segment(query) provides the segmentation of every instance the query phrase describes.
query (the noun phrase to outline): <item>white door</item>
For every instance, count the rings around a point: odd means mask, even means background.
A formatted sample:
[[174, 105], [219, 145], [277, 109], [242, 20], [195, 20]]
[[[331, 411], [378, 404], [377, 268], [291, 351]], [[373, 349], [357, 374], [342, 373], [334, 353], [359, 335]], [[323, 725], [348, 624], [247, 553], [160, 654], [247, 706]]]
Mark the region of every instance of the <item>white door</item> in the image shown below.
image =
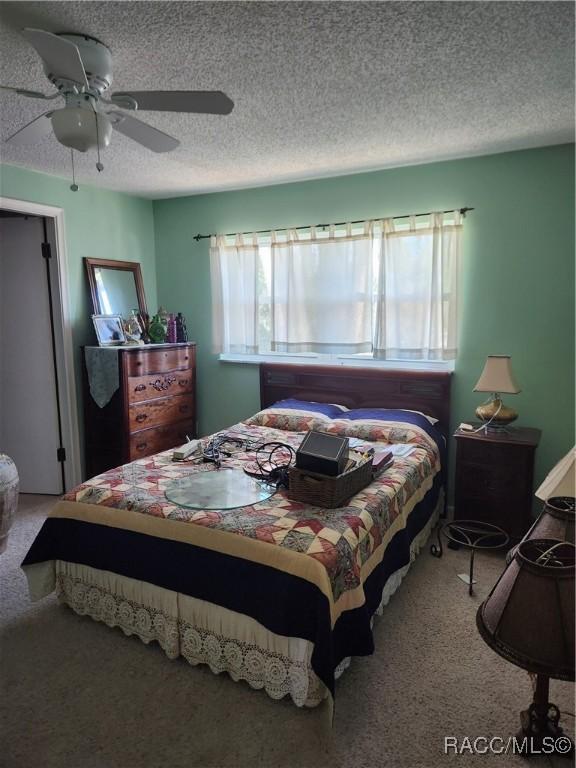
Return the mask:
[[61, 469], [57, 454], [60, 443], [48, 290], [45, 260], [42, 256], [43, 220], [37, 217], [2, 218], [0, 220], [0, 452], [6, 453], [15, 461], [20, 477], [20, 490], [25, 493], [58, 494], [63, 492]]

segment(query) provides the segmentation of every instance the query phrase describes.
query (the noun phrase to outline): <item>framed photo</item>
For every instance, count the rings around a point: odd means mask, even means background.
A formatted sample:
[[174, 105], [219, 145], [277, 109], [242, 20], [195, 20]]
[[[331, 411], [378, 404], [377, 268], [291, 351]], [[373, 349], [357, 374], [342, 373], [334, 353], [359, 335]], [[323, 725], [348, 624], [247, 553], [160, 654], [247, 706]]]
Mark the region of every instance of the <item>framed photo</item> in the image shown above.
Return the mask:
[[126, 340], [121, 315], [92, 315], [92, 318], [98, 340], [99, 346], [112, 346], [125, 344]]

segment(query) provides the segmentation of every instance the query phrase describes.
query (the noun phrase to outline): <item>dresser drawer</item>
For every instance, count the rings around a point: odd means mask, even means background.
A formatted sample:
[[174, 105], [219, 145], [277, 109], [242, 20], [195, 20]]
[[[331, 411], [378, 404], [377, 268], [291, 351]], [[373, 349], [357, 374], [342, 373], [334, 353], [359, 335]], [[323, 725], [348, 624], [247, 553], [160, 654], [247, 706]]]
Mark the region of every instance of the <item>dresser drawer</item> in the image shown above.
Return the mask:
[[126, 364], [126, 372], [129, 377], [138, 377], [153, 373], [162, 373], [177, 370], [181, 370], [193, 367], [195, 347], [185, 346], [187, 347], [172, 347], [168, 349], [144, 349], [132, 351], [127, 355]]
[[154, 426], [164, 425], [183, 420], [193, 419], [195, 415], [193, 398], [188, 395], [178, 395], [134, 404], [129, 407], [129, 429], [130, 433]]
[[192, 369], [178, 370], [165, 373], [152, 374], [136, 377], [128, 377], [128, 399], [130, 404], [170, 395], [189, 394], [194, 391], [194, 378]]
[[130, 436], [129, 447], [129, 460], [133, 460], [176, 447], [185, 443], [188, 437], [192, 439], [195, 435], [195, 425], [193, 421], [183, 421], [175, 424], [147, 429], [141, 431]]

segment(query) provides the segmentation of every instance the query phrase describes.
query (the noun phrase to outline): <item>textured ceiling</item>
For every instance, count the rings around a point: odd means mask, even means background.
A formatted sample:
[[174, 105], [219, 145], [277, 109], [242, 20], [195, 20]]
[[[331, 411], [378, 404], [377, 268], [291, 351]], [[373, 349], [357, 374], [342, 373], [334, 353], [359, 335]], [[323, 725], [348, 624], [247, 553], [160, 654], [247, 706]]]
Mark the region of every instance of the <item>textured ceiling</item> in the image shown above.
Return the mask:
[[[282, 182], [574, 141], [574, 6], [572, 2], [0, 2], [0, 84], [47, 91], [50, 87], [36, 53], [17, 32], [22, 26], [86, 33], [109, 45], [114, 57], [114, 89], [221, 89], [235, 101], [235, 110], [227, 117], [140, 112], [139, 117], [180, 139], [182, 145], [172, 153], [157, 155], [117, 133], [103, 155], [104, 173], [96, 173], [94, 152], [77, 156], [77, 178], [87, 183], [150, 197], [163, 197]], [[0, 144], [2, 161], [68, 177], [70, 153], [51, 136], [27, 148]], [[47, 109], [44, 103], [4, 92], [0, 94], [0, 134], [3, 139]]]

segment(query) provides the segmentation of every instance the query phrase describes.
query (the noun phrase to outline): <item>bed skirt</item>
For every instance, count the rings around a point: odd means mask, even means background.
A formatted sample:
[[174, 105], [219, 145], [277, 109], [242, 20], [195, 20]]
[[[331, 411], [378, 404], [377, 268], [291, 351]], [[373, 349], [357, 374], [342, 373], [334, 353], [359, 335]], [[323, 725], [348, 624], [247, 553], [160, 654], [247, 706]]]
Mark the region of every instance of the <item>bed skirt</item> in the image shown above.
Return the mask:
[[[315, 707], [330, 695], [329, 690], [312, 669], [311, 662], [313, 644], [307, 640], [274, 634], [250, 617], [186, 595], [88, 566], [58, 560], [54, 562], [56, 573], [56, 592], [59, 599], [79, 615], [86, 615], [111, 627], [118, 627], [127, 635], [137, 635], [145, 644], [156, 640], [171, 660], [181, 656], [192, 665], [207, 664], [215, 675], [225, 672], [235, 681], [245, 680], [253, 689], [264, 689], [274, 700], [289, 696], [297, 706]], [[429, 537], [443, 507], [444, 499], [441, 491], [433, 514], [412, 541], [410, 547], [410, 562], [390, 575], [384, 586], [377, 614], [381, 614], [384, 607], [398, 588], [418, 553]], [[335, 675], [337, 679], [350, 664], [349, 656], [339, 663]]]

